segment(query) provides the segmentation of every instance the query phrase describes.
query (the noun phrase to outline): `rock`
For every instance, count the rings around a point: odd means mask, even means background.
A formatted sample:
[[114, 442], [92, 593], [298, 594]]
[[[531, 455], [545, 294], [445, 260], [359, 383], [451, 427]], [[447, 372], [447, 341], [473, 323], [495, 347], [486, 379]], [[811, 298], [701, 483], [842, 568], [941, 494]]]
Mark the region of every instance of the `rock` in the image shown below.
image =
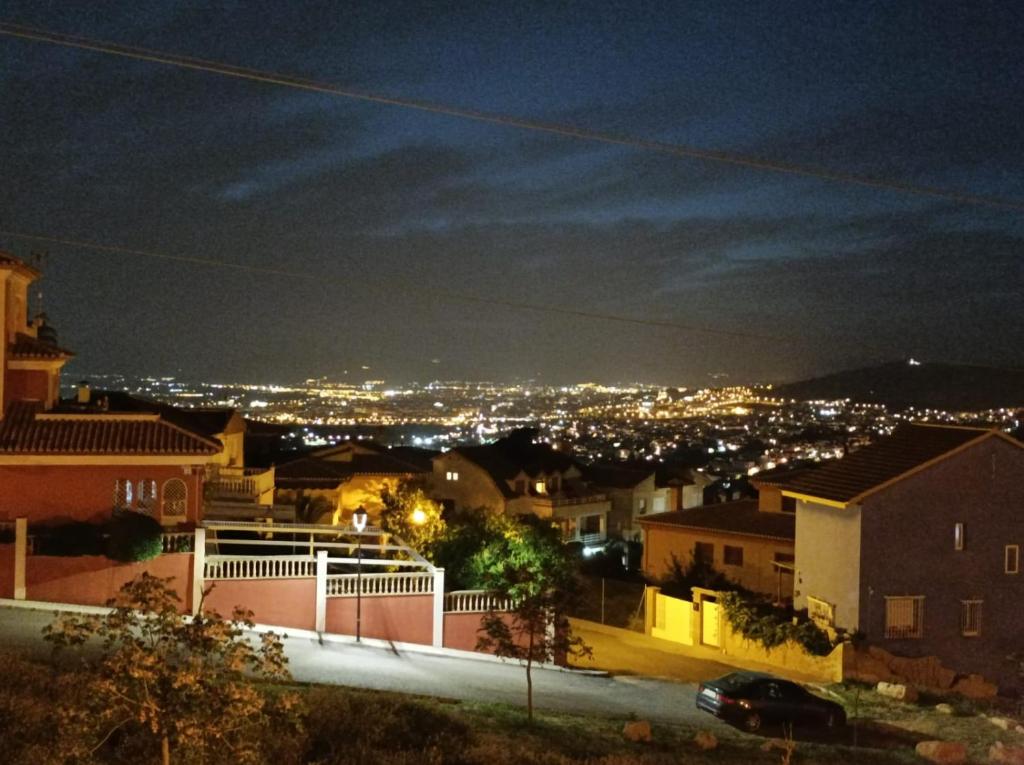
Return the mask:
[[883, 682], [879, 682], [875, 690], [881, 695], [898, 700], [908, 702], [912, 702], [917, 700], [918, 696], [916, 689], [912, 686], [908, 685]]
[[635, 742], [651, 742], [652, 738], [651, 727], [649, 721], [631, 721], [624, 724], [623, 734], [626, 739]]
[[943, 703], [939, 703], [933, 709], [938, 713], [948, 715], [953, 715], [954, 711], [953, 707], [949, 704]]
[[1005, 731], [1009, 730], [1011, 725], [1011, 721], [1005, 718], [999, 717], [988, 717], [988, 721], [995, 726]]
[[1001, 765], [1024, 765], [1024, 748], [1020, 747], [1010, 747], [1004, 746], [1001, 742], [997, 742], [988, 750], [988, 761], [991, 763], [998, 763]]
[[709, 731], [705, 730], [699, 730], [695, 736], [694, 741], [699, 749], [706, 751], [717, 749], [718, 743], [717, 737]]
[[1014, 729], [1015, 732], [1019, 734], [1024, 734], [1024, 726], [1018, 725], [1016, 725]]
[[917, 754], [930, 762], [948, 765], [959, 765], [966, 762], [967, 752], [964, 743], [932, 740], [919, 742], [915, 748]]
[[952, 690], [957, 693], [971, 699], [978, 699], [991, 698], [995, 696], [997, 692], [997, 688], [994, 684], [986, 682], [982, 676], [972, 674], [961, 678], [953, 685]]

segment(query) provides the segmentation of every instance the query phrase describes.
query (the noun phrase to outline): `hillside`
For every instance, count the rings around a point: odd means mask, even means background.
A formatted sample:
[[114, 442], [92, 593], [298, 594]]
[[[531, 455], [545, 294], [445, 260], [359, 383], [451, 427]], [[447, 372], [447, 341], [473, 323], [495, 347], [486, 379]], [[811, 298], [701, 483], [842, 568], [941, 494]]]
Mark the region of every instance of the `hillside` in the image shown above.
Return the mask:
[[911, 363], [900, 361], [870, 367], [845, 371], [817, 378], [776, 386], [775, 390], [780, 396], [802, 400], [849, 398], [862, 403], [878, 403], [897, 408], [911, 407], [941, 409], [953, 411], [973, 411], [1005, 407], [1011, 408], [1024, 406], [1024, 369], [1016, 369], [932, 363]]

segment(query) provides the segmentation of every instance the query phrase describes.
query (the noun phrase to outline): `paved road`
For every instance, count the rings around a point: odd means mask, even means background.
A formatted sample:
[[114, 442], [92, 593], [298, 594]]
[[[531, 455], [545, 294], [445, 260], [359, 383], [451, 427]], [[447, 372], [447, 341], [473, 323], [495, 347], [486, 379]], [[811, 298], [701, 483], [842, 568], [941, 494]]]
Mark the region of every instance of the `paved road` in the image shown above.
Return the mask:
[[[350, 643], [326, 642], [322, 645], [314, 639], [291, 637], [285, 643], [293, 675], [297, 680], [403, 692], [466, 700], [525, 704], [525, 672], [517, 665], [393, 650]], [[660, 722], [688, 722], [716, 729], [723, 724], [694, 708], [695, 685], [644, 677], [605, 677], [541, 669], [534, 673], [535, 703], [539, 709], [625, 718], [631, 715]], [[0, 645], [39, 657], [49, 656], [49, 648], [39, 637], [41, 628], [52, 620], [51, 612], [0, 608]]]

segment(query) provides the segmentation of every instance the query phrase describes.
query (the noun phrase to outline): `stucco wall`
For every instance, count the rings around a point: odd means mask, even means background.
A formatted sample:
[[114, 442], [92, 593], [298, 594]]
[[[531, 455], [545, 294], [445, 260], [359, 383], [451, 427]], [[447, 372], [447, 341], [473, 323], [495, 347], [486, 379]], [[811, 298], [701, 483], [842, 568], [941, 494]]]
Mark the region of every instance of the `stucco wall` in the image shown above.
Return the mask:
[[162, 497], [163, 483], [170, 478], [179, 478], [185, 481], [188, 491], [188, 521], [197, 520], [201, 499], [201, 482], [200, 469], [193, 470], [191, 475], [185, 475], [180, 465], [131, 465], [117, 466], [95, 465], [82, 466], [68, 465], [0, 465], [0, 520], [12, 520], [18, 517], [27, 517], [30, 524], [43, 522], [72, 520], [96, 522], [109, 519], [113, 510], [115, 480], [129, 479], [135, 482], [141, 479], [155, 479]]
[[[776, 553], [793, 554], [793, 544], [782, 540], [774, 540], [662, 525], [647, 524], [644, 547], [644, 572], [654, 579], [661, 579], [671, 572], [673, 554], [684, 568], [691, 562], [694, 547], [697, 542], [714, 544], [714, 568], [748, 589], [774, 596], [778, 594], [779, 578], [772, 565]], [[725, 565], [724, 560], [724, 545], [743, 547], [743, 567]], [[792, 576], [784, 575], [782, 581], [783, 597], [789, 597], [792, 587]]]
[[105, 605], [109, 599], [115, 598], [124, 584], [140, 576], [144, 571], [156, 577], [175, 577], [169, 586], [176, 591], [181, 601], [181, 611], [190, 611], [191, 580], [193, 555], [189, 553], [163, 554], [152, 560], [139, 563], [118, 563], [102, 556], [63, 557], [30, 555], [26, 559], [26, 596], [29, 600], [86, 605]]
[[796, 533], [795, 556], [796, 580], [794, 584], [794, 606], [798, 609], [806, 608], [808, 595], [835, 605], [835, 626], [851, 630], [859, 629], [860, 550], [861, 546], [861, 510], [857, 507], [839, 508], [798, 500], [795, 523]]
[[[396, 641], [431, 645], [433, 633], [433, 595], [409, 595], [405, 596], [367, 596], [362, 598], [361, 631], [362, 636]], [[326, 631], [331, 633], [355, 635], [357, 599], [353, 597], [327, 598], [326, 609]]]
[[[976, 446], [948, 458], [864, 500], [861, 606], [868, 638], [895, 654], [909, 656], [937, 656], [948, 666], [962, 672], [976, 672], [1003, 683], [1011, 678], [1004, 656], [1021, 648], [1024, 631], [1024, 574], [1004, 574], [1004, 546], [1014, 544], [1024, 547], [1024, 450], [998, 438], [989, 438]], [[922, 639], [885, 640], [885, 596], [925, 595]], [[960, 635], [961, 600], [982, 599], [981, 634], [973, 638]], [[964, 550], [954, 550], [954, 524], [964, 523]]]
[[12, 542], [11, 544], [0, 544], [0, 598], [13, 598], [14, 567], [14, 560], [15, 546]]
[[204, 607], [216, 610], [224, 617], [229, 617], [237, 605], [254, 612], [253, 620], [257, 623], [310, 630], [315, 629], [315, 605], [316, 585], [314, 578], [297, 579], [231, 580], [218, 580], [206, 583], [207, 588], [211, 583], [215, 585], [205, 600]]
[[[473, 463], [456, 454], [445, 454], [433, 460], [433, 481], [438, 498], [452, 500], [458, 508], [474, 509], [485, 507], [500, 511], [505, 510], [505, 499], [488, 474]], [[459, 479], [455, 481], [446, 481], [446, 474], [449, 470], [459, 473]]]
[[50, 373], [45, 370], [8, 370], [5, 389], [4, 387], [5, 406], [12, 401], [23, 400], [35, 400], [48, 403], [50, 387]]

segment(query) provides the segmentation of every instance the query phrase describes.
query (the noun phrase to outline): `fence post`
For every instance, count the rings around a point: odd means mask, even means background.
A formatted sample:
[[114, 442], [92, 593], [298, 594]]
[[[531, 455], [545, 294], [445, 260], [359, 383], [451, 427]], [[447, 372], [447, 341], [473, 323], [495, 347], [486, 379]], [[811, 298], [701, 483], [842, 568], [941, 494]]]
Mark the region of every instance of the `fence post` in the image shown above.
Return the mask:
[[660, 592], [660, 588], [653, 586], [646, 586], [646, 595], [644, 604], [645, 614], [645, 635], [651, 636], [656, 615], [656, 600]]
[[327, 550], [318, 550], [316, 556], [315, 618], [315, 630], [319, 633], [326, 632], [326, 607], [327, 585]]
[[432, 645], [435, 647], [443, 647], [444, 627], [444, 600], [445, 596], [444, 587], [444, 568], [435, 568], [433, 572], [433, 585], [434, 589], [433, 594], [433, 622]]
[[26, 566], [28, 526], [26, 517], [15, 519], [15, 548], [13, 594], [14, 600], [26, 600]]
[[192, 584], [191, 591], [192, 601], [191, 606], [192, 616], [198, 615], [203, 597], [205, 578], [206, 528], [197, 527], [194, 532]]

